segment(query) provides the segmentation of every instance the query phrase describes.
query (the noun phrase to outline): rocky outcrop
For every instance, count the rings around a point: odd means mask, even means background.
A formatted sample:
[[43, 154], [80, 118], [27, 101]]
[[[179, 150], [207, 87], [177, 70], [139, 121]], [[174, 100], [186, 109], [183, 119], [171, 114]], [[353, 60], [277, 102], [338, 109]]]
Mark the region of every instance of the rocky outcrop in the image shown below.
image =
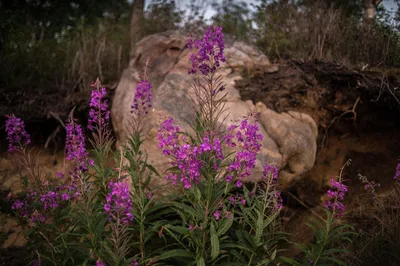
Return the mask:
[[[114, 130], [117, 138], [117, 147], [125, 143], [130, 133], [128, 126], [132, 118], [130, 110], [136, 86], [139, 81], [145, 65], [148, 59], [148, 72], [149, 80], [153, 86], [153, 108], [149, 114], [144, 127], [144, 131], [147, 139], [144, 145], [145, 150], [149, 153], [149, 161], [160, 170], [165, 170], [169, 165], [167, 159], [163, 157], [157, 146], [157, 132], [165, 118], [172, 116], [182, 128], [188, 129], [185, 120], [194, 118], [194, 106], [191, 100], [192, 92], [191, 88], [192, 77], [187, 74], [190, 67], [189, 56], [190, 52], [186, 47], [187, 37], [177, 32], [168, 32], [161, 34], [156, 34], [145, 38], [138, 43], [128, 68], [124, 71], [114, 96], [111, 112]], [[277, 113], [269, 109], [261, 103], [254, 105], [252, 101], [242, 101], [236, 86], [236, 81], [240, 80], [244, 74], [257, 69], [263, 69], [271, 72], [276, 71], [276, 66], [270, 64], [268, 58], [256, 49], [241, 42], [225, 39], [225, 55], [227, 62], [221, 66], [219, 73], [222, 77], [226, 86], [227, 97], [225, 105], [227, 117], [222, 123], [226, 125], [236, 123], [251, 112], [256, 111], [260, 113], [260, 128], [264, 137], [262, 149], [258, 157], [256, 170], [250, 180], [255, 181], [261, 177], [262, 165], [266, 163], [276, 164], [281, 170], [280, 175], [281, 183], [285, 185], [289, 184], [308, 170], [314, 165], [316, 153], [317, 126], [310, 116], [297, 112]]]

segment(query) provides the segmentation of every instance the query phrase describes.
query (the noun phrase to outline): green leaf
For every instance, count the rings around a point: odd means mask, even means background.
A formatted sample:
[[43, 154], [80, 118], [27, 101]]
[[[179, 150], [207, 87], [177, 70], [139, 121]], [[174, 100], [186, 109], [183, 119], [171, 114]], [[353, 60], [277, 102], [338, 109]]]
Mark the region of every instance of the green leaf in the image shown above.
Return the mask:
[[273, 253], [272, 253], [270, 258], [272, 262], [274, 260], [275, 260], [277, 252], [277, 249], [274, 249]]
[[160, 261], [161, 260], [165, 260], [166, 259], [178, 257], [195, 258], [195, 254], [192, 252], [187, 250], [179, 249], [176, 249], [172, 250], [165, 252], [159, 256]]
[[264, 229], [265, 228], [272, 222], [276, 219], [279, 214], [279, 212], [275, 212], [274, 214], [268, 216], [264, 223], [263, 227], [264, 225]]
[[205, 263], [203, 255], [202, 257], [200, 257], [197, 261], [197, 266], [205, 266]]
[[241, 262], [242, 264], [247, 265], [245, 257], [240, 253], [236, 250], [233, 249], [229, 250], [229, 254], [233, 255], [236, 259], [236, 260]]
[[271, 263], [271, 260], [268, 258], [265, 259], [256, 264], [257, 266], [261, 266], [268, 265]]
[[215, 260], [219, 254], [220, 250], [219, 240], [216, 231], [214, 224], [215, 223], [211, 223], [210, 229], [211, 247], [211, 256], [212, 260]]
[[244, 236], [243, 230], [237, 230], [235, 233], [241, 245], [245, 245], [243, 246], [249, 249], [253, 248], [252, 247], [251, 241], [250, 243]]
[[264, 229], [263, 225], [264, 223], [262, 215], [257, 209], [256, 211], [258, 215], [258, 217], [255, 226], [255, 239], [254, 237], [255, 245], [257, 246], [259, 245], [261, 241], [261, 237], [263, 233]]
[[150, 169], [153, 173], [160, 177], [160, 175], [157, 170], [153, 167], [154, 166], [150, 164], [146, 164], [146, 167]]
[[172, 230], [181, 234], [185, 235], [189, 234], [190, 230], [188, 228], [181, 226], [166, 225], [166, 228], [168, 228]]
[[193, 191], [197, 200], [197, 201], [201, 201], [201, 193], [197, 186], [194, 186]]
[[175, 202], [171, 204], [173, 205], [173, 206], [180, 209], [181, 210], [185, 212], [195, 218], [199, 217], [198, 216], [197, 212], [192, 208], [187, 205], [186, 205], [182, 203]]
[[335, 265], [339, 265], [346, 266], [346, 263], [338, 259], [331, 257], [327, 257], [323, 259], [336, 263], [335, 264]]
[[301, 263], [298, 262], [290, 258], [284, 257], [280, 257], [280, 260], [287, 263], [291, 265], [300, 266], [301, 266]]
[[222, 223], [220, 223], [217, 233], [218, 236], [220, 236], [224, 234], [229, 230], [233, 223], [234, 218], [232, 212], [231, 216], [233, 217], [224, 219]]
[[232, 243], [224, 243], [226, 244], [221, 244], [221, 249], [223, 250], [227, 248], [229, 248], [230, 252], [236, 248], [240, 250], [245, 250], [249, 252], [252, 252], [252, 250], [247, 247], [244, 246], [240, 244]]

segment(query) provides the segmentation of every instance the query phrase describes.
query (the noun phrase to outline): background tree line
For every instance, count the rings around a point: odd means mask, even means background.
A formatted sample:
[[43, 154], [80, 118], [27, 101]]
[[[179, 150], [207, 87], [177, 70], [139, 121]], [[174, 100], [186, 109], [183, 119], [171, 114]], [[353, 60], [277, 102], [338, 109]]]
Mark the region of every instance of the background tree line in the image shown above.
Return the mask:
[[[131, 49], [138, 40], [147, 35], [172, 29], [183, 29], [193, 34], [210, 24], [220, 24], [226, 33], [232, 35], [237, 39], [252, 43], [274, 60], [287, 59], [314, 59], [339, 61], [352, 66], [368, 65], [382, 67], [394, 67], [400, 65], [400, 39], [399, 30], [400, 14], [399, 10], [393, 15], [383, 8], [380, 0], [260, 0], [251, 5], [244, 1], [225, 0], [219, 1], [170, 1], [166, 0], [150, 1], [145, 9], [145, 0], [117, 0], [113, 1], [103, 0], [92, 1], [84, 0], [63, 1], [51, 0], [2, 0], [0, 6], [0, 89], [14, 90], [45, 89], [61, 89], [72, 92], [86, 91], [90, 83], [98, 76], [107, 84], [113, 84], [118, 81], [121, 71], [127, 66]], [[204, 17], [206, 9], [210, 5], [218, 12], [208, 22]], [[373, 19], [367, 16], [367, 6], [372, 7], [376, 14]]]

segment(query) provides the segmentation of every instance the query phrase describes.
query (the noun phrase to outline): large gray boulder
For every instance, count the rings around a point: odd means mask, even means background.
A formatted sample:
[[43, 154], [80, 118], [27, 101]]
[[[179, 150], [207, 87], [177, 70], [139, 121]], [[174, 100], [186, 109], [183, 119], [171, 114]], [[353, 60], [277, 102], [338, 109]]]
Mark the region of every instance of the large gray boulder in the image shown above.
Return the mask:
[[[177, 32], [173, 31], [160, 34], [151, 35], [143, 39], [137, 44], [128, 68], [124, 71], [114, 96], [111, 112], [112, 120], [117, 139], [117, 146], [123, 145], [127, 140], [130, 134], [129, 125], [133, 117], [130, 112], [135, 89], [148, 59], [148, 72], [149, 80], [153, 86], [153, 107], [146, 120], [144, 127], [145, 138], [144, 149], [148, 152], [150, 161], [160, 172], [169, 167], [169, 160], [163, 156], [158, 148], [157, 132], [164, 120], [172, 116], [180, 128], [189, 129], [184, 121], [194, 117], [194, 107], [191, 100], [192, 92], [191, 88], [192, 76], [188, 75], [190, 50], [186, 48], [187, 36]], [[251, 101], [243, 102], [235, 85], [235, 81], [241, 79], [243, 74], [256, 69], [268, 69], [273, 72], [277, 66], [271, 65], [267, 57], [256, 49], [241, 42], [225, 39], [225, 56], [227, 60], [220, 68], [219, 73], [222, 77], [226, 86], [227, 96], [225, 105], [227, 117], [222, 123], [226, 125], [237, 123], [245, 116], [255, 111], [260, 113], [260, 129], [264, 137], [262, 149], [257, 159], [257, 166], [249, 181], [256, 181], [260, 179], [263, 165], [268, 163], [277, 165], [280, 169], [280, 181], [282, 185], [286, 186], [312, 168], [315, 162], [316, 150], [317, 126], [311, 117], [305, 114], [295, 112], [277, 113], [269, 109], [261, 103], [254, 105]], [[165, 180], [155, 180], [155, 184], [164, 185]]]

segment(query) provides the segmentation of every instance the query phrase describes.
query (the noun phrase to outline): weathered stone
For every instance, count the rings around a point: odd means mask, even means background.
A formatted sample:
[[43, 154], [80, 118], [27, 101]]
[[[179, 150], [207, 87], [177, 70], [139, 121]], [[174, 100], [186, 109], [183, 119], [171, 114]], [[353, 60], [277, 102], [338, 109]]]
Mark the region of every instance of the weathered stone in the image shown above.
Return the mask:
[[[188, 71], [191, 67], [189, 59], [190, 52], [185, 46], [187, 38], [178, 32], [166, 32], [166, 33], [149, 36], [138, 43], [129, 67], [123, 73], [115, 94], [111, 112], [114, 130], [116, 134], [118, 146], [126, 142], [130, 133], [129, 126], [133, 118], [130, 109], [137, 84], [140, 80], [140, 76], [148, 59], [148, 77], [153, 86], [153, 108], [146, 119], [144, 129], [146, 140], [143, 147], [149, 154], [149, 161], [160, 171], [166, 170], [169, 166], [168, 158], [163, 157], [158, 147], [157, 132], [164, 120], [172, 116], [176, 122], [182, 129], [190, 130], [184, 121], [193, 119], [195, 114], [195, 106], [193, 102], [192, 76], [188, 75]], [[221, 66], [218, 73], [226, 84], [225, 89], [227, 96], [225, 100], [226, 118], [220, 121], [224, 127], [234, 123], [236, 124], [245, 116], [252, 112], [260, 112], [260, 131], [264, 136], [262, 149], [257, 158], [257, 165], [253, 175], [247, 180], [255, 181], [260, 179], [263, 165], [267, 163], [276, 164], [281, 170], [280, 176], [282, 184], [288, 184], [294, 179], [299, 177], [313, 166], [315, 159], [316, 147], [317, 127], [311, 117], [296, 112], [276, 113], [259, 103], [255, 106], [251, 101], [243, 102], [235, 85], [235, 81], [241, 79], [243, 73], [250, 73], [252, 69], [265, 68], [274, 69], [265, 55], [256, 49], [241, 42], [234, 41], [230, 43], [226, 42], [225, 55], [228, 61]], [[165, 180], [156, 180], [157, 185], [165, 185]]]

